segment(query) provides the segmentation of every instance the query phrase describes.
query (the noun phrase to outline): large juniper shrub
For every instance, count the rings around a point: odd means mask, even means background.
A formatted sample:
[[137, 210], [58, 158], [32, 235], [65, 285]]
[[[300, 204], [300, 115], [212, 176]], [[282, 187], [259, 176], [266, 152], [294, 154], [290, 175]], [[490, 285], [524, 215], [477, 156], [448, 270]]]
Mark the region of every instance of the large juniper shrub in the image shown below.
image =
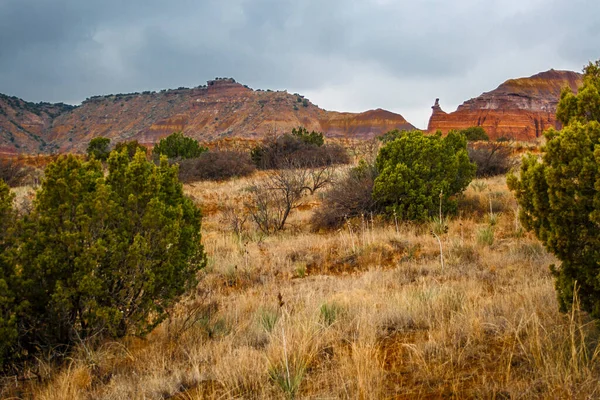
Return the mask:
[[[164, 319], [172, 305], [189, 289], [195, 285], [197, 273], [205, 264], [205, 257], [200, 240], [201, 213], [192, 201], [183, 195], [176, 165], [170, 166], [164, 157], [158, 166], [150, 162], [141, 150], [131, 160], [124, 149], [110, 154], [107, 175], [98, 160], [83, 161], [71, 155], [60, 157], [46, 168], [45, 177], [36, 197], [32, 211], [14, 224], [19, 228], [12, 251], [2, 251], [0, 286], [12, 288], [12, 293], [0, 295], [0, 332], [5, 354], [7, 345], [12, 356], [32, 357], [42, 352], [54, 353], [67, 351], [76, 343], [119, 337], [129, 334], [143, 335]], [[5, 190], [0, 188], [0, 225], [5, 219]], [[12, 329], [15, 325], [18, 333], [15, 339]], [[18, 268], [19, 274], [10, 273]], [[7, 285], [6, 277], [13, 281]]]
[[575, 95], [567, 89], [562, 93], [557, 112], [557, 118], [564, 126], [561, 132], [551, 129], [544, 133], [548, 144], [543, 148], [541, 161], [535, 154], [524, 157], [519, 177], [510, 174], [508, 180], [509, 188], [514, 191], [520, 207], [520, 220], [526, 228], [534, 232], [547, 249], [561, 261], [560, 265], [550, 267], [555, 277], [560, 306], [563, 311], [569, 310], [576, 293], [583, 310], [590, 312], [593, 317], [600, 319], [600, 60], [588, 65], [584, 71], [583, 85]]
[[451, 132], [444, 137], [439, 132], [433, 135], [425, 135], [419, 131], [403, 132], [380, 149], [376, 162], [376, 167], [379, 173], [374, 183], [373, 198], [390, 213], [395, 213], [400, 219], [423, 221], [439, 213], [441, 207], [443, 213], [453, 212], [456, 208], [456, 195], [465, 190], [474, 176], [476, 166], [469, 161], [466, 145], [466, 139], [461, 133]]

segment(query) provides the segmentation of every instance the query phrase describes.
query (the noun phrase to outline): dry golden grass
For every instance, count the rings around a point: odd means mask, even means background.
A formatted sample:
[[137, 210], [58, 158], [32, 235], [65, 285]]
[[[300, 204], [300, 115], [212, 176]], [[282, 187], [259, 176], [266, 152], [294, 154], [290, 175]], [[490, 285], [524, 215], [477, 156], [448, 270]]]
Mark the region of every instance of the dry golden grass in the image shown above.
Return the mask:
[[52, 370], [46, 382], [21, 385], [19, 389], [7, 388], [0, 395], [55, 399], [351, 398], [367, 399], [406, 398], [522, 398], [596, 398], [600, 396], [598, 329], [577, 309], [568, 314], [559, 313], [548, 265], [555, 261], [532, 236], [523, 232], [516, 218], [516, 205], [501, 177], [472, 183], [461, 202], [461, 215], [449, 221], [448, 233], [441, 235], [444, 263], [442, 271], [438, 241], [429, 232], [432, 227], [382, 222], [369, 216], [351, 222], [339, 231], [319, 234], [310, 231], [306, 224], [318, 199], [318, 193], [290, 218], [291, 227], [278, 235], [263, 237], [248, 223], [239, 236], [228, 230], [223, 211], [240, 206], [245, 197], [244, 190], [256, 176], [222, 183], [206, 182], [185, 187], [205, 210], [203, 241], [210, 260], [197, 290], [180, 304], [171, 317], [144, 340], [130, 339], [120, 343], [107, 343], [98, 349], [80, 349], [66, 366]]

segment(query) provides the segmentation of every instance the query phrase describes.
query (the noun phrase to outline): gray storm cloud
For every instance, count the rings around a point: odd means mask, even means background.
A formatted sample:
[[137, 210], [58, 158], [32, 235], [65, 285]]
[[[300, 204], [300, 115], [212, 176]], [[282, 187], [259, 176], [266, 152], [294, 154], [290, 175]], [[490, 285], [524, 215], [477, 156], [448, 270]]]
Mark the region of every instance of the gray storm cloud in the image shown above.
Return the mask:
[[600, 3], [586, 0], [556, 1], [531, 0], [477, 1], [307, 0], [174, 0], [167, 2], [156, 0], [103, 1], [47, 0], [0, 0], [0, 92], [18, 96], [31, 101], [60, 101], [76, 103], [92, 95], [198, 85], [216, 76], [231, 76], [255, 88], [285, 89], [306, 94], [321, 107], [338, 110], [359, 111], [380, 107], [401, 113], [414, 124], [423, 127], [434, 98], [441, 97], [444, 108], [451, 110], [462, 101], [492, 89], [507, 78], [530, 75], [551, 68], [580, 70], [585, 63], [600, 57]]

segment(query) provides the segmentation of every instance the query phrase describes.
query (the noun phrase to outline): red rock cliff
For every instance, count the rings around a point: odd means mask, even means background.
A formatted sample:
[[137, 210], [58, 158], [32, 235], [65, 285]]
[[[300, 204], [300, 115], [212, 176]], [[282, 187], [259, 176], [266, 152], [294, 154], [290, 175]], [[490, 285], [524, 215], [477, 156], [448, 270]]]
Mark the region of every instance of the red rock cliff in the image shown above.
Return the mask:
[[445, 133], [453, 129], [462, 129], [472, 126], [482, 126], [493, 140], [502, 137], [512, 138], [518, 140], [533, 140], [542, 135], [543, 131], [551, 127], [560, 128], [555, 118], [556, 108], [563, 88], [568, 87], [575, 92], [581, 84], [582, 75], [575, 72], [550, 70], [527, 78], [512, 79], [505, 82], [493, 91], [484, 93], [480, 96], [469, 100], [460, 105], [455, 112], [445, 113], [441, 108], [437, 100], [432, 108], [433, 112], [429, 120], [428, 131], [433, 132], [440, 130]]
[[8, 96], [0, 94], [0, 156], [7, 155], [15, 155], [19, 153], [26, 153], [30, 154], [43, 153], [48, 150], [49, 140], [47, 133], [50, 126], [54, 118], [64, 112], [69, 111], [75, 107], [59, 103], [60, 104], [40, 103], [33, 103], [25, 101], [13, 96]]
[[[210, 80], [207, 85], [190, 89], [182, 88], [174, 90], [103, 96], [96, 96], [87, 100], [80, 106], [62, 113], [44, 122], [36, 132], [48, 143], [45, 148], [49, 151], [70, 152], [83, 152], [92, 138], [102, 136], [110, 138], [113, 142], [134, 139], [150, 146], [165, 136], [177, 131], [182, 131], [189, 136], [205, 142], [228, 138], [240, 138], [257, 139], [274, 132], [288, 132], [301, 125], [310, 130], [323, 131], [327, 137], [350, 138], [367, 138], [384, 133], [392, 129], [410, 129], [414, 128], [401, 115], [382, 110], [375, 110], [357, 114], [326, 111], [314, 105], [302, 96], [283, 92], [252, 90], [230, 79]], [[0, 137], [0, 144], [15, 152], [22, 151], [11, 142]], [[26, 152], [34, 147], [26, 146]]]

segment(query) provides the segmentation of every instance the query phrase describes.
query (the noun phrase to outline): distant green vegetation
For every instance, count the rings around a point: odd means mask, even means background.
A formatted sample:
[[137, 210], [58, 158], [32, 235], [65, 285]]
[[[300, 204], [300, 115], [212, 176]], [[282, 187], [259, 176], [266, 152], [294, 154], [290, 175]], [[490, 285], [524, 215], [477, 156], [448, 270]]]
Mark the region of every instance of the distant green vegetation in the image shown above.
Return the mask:
[[458, 131], [463, 134], [469, 142], [476, 141], [489, 141], [489, 137], [486, 132], [484, 128], [480, 126], [474, 126]]
[[139, 150], [146, 155], [148, 150], [144, 145], [139, 144], [137, 140], [130, 141], [118, 142], [115, 146], [113, 151], [122, 152], [124, 148], [126, 153], [131, 160]]
[[314, 131], [310, 132], [304, 127], [293, 128], [291, 134], [295, 137], [299, 139], [304, 143], [316, 146], [323, 146], [324, 140], [323, 133]]
[[96, 159], [102, 161], [106, 161], [110, 153], [110, 139], [103, 137], [96, 137], [91, 140], [88, 145], [87, 149], [87, 153], [88, 157]]
[[184, 136], [182, 132], [176, 132], [160, 140], [160, 142], [153, 148], [153, 154], [158, 156], [163, 155], [170, 159], [186, 159], [195, 158], [208, 150], [206, 147], [201, 146], [197, 140]]

